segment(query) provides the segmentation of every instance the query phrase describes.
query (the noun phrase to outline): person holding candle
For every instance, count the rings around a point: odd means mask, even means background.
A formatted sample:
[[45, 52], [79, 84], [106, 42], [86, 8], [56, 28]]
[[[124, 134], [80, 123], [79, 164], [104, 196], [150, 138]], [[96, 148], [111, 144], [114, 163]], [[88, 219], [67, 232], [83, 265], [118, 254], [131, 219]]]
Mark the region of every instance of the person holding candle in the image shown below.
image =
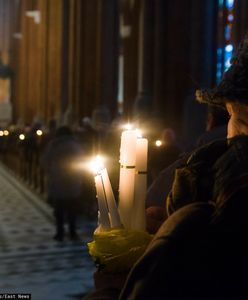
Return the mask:
[[170, 198], [179, 200], [178, 205], [169, 208], [169, 217], [162, 225], [142, 258], [138, 261], [129, 274], [125, 284], [115, 296], [98, 298], [93, 295], [90, 299], [148, 300], [153, 299], [244, 299], [248, 298], [247, 286], [245, 273], [248, 266], [248, 250], [246, 244], [248, 225], [247, 213], [248, 209], [247, 197], [248, 193], [248, 37], [246, 37], [232, 61], [231, 67], [227, 70], [218, 86], [212, 90], [196, 92], [199, 101], [221, 106], [227, 110], [230, 116], [228, 127], [227, 139], [209, 144], [198, 150], [191, 156], [185, 166], [179, 169], [174, 180], [172, 191]]

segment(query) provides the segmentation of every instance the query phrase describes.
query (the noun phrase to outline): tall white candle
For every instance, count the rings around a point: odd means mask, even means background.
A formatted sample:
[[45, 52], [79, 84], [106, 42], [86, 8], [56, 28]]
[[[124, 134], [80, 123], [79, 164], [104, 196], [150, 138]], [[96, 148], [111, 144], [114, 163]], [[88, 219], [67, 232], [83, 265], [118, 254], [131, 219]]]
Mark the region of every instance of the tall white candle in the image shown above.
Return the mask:
[[121, 223], [119, 214], [115, 198], [113, 192], [108, 173], [106, 168], [104, 168], [100, 173], [102, 177], [103, 184], [106, 198], [109, 212], [110, 218], [111, 227], [114, 228], [116, 228], [121, 227]]
[[97, 194], [98, 206], [99, 212], [98, 216], [98, 220], [99, 226], [103, 228], [104, 229], [110, 229], [110, 222], [109, 217], [107, 204], [104, 191], [103, 182], [101, 174], [97, 174], [95, 177], [95, 182]]
[[148, 144], [148, 140], [144, 138], [137, 138], [136, 151], [136, 165], [135, 180], [134, 203], [134, 216], [132, 226], [133, 229], [140, 230], [144, 231], [146, 226], [145, 217], [145, 203], [147, 184], [147, 162]]
[[126, 130], [122, 132], [121, 138], [120, 157], [120, 161], [121, 165], [126, 166], [135, 166], [136, 156], [136, 142], [137, 134], [136, 130], [133, 130], [129, 129], [131, 130]]
[[137, 138], [135, 130], [125, 130], [121, 136], [120, 159], [120, 167], [119, 190], [119, 210], [121, 221], [125, 228], [131, 229], [132, 227], [133, 214], [134, 194], [135, 167], [136, 155], [136, 138]]

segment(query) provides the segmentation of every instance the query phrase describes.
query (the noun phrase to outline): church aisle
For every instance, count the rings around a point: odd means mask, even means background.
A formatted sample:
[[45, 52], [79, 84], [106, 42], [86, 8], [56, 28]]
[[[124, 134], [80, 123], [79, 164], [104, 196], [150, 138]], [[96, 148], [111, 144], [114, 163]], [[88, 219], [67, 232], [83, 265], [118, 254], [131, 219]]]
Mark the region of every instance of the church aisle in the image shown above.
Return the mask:
[[80, 296], [90, 291], [92, 287], [92, 274], [94, 270], [94, 266], [87, 252], [86, 243], [91, 240], [93, 231], [96, 225], [91, 222], [81, 219], [79, 232], [82, 239], [78, 242], [73, 242], [67, 239], [62, 243], [57, 242], [53, 240], [54, 229], [52, 212], [51, 208], [12, 176], [4, 166], [0, 164], [0, 260], [1, 264], [0, 273], [0, 293], [31, 293], [34, 300], [56, 299], [80, 299]]

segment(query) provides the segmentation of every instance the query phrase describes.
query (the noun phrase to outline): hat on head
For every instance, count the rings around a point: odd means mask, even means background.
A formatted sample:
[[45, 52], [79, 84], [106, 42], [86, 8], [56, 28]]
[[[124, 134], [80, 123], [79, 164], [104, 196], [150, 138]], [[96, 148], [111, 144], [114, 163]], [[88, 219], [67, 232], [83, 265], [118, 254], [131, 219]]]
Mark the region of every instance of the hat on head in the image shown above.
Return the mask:
[[223, 106], [227, 102], [238, 102], [243, 104], [248, 105], [248, 33], [244, 39], [241, 43], [237, 51], [231, 60], [231, 65], [229, 69], [224, 73], [221, 81], [215, 88], [207, 90], [196, 90], [196, 99], [200, 102], [216, 105]]

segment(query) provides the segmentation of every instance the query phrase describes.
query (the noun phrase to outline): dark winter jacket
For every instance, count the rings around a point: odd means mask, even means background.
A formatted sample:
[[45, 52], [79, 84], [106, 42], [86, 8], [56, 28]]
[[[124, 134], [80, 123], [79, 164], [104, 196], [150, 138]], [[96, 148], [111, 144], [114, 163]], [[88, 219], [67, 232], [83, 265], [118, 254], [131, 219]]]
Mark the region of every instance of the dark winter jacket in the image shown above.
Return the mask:
[[[207, 300], [228, 299], [239, 300], [248, 299], [247, 273], [248, 269], [248, 249], [247, 245], [248, 231], [248, 136], [241, 136], [228, 141], [219, 141], [208, 145], [198, 150], [191, 156], [186, 165], [177, 172], [168, 204], [170, 215], [161, 227], [150, 244], [146, 252], [131, 270], [125, 285], [121, 292], [119, 300]], [[112, 289], [111, 293], [103, 292], [101, 296], [99, 292], [94, 297], [88, 299], [118, 299], [118, 292]]]
[[[248, 265], [248, 249], [246, 240], [248, 235], [248, 137], [242, 136], [230, 140], [228, 144], [223, 141], [209, 145], [197, 151], [189, 160], [187, 166], [181, 170], [181, 178], [175, 178], [171, 199], [170, 207], [176, 210], [164, 223], [154, 238], [146, 252], [130, 273], [120, 298], [121, 300], [134, 299], [138, 300], [155, 299], [238, 299], [248, 299], [247, 275]], [[185, 199], [187, 206], [183, 203]]]

